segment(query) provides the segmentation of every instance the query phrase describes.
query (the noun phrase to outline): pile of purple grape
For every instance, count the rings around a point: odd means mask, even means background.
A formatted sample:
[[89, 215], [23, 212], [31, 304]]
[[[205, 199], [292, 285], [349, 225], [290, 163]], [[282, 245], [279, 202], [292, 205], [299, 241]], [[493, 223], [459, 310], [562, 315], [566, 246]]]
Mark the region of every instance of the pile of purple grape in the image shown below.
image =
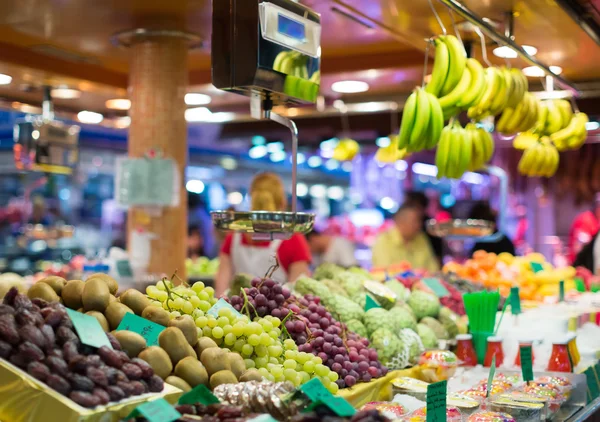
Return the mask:
[[138, 358], [131, 359], [121, 348], [116, 338], [110, 334], [106, 334], [113, 348], [105, 346], [98, 349], [82, 344], [63, 305], [56, 303], [49, 303], [41, 299], [30, 300], [27, 296], [19, 293], [16, 288], [12, 288], [6, 295], [0, 307], [0, 359], [4, 359], [28, 373], [51, 388], [82, 406], [91, 408], [150, 392], [160, 392], [163, 388], [163, 380], [155, 374], [149, 364]]
[[338, 374], [339, 378], [336, 382], [340, 388], [351, 387], [360, 381], [367, 382], [374, 378], [384, 376], [389, 370], [378, 361], [377, 351], [369, 347], [369, 341], [355, 333], [348, 330], [344, 324], [334, 319], [331, 314], [320, 302], [320, 297], [309, 295], [300, 298], [292, 295], [288, 289], [279, 285], [274, 280], [254, 278], [251, 283], [252, 287], [244, 289], [247, 300], [246, 306], [244, 296], [232, 296], [230, 300], [233, 307], [238, 311], [249, 310], [249, 315], [262, 317], [269, 314], [284, 320], [291, 310], [294, 316], [287, 319], [284, 326], [298, 347], [299, 351], [312, 353], [320, 357], [325, 365]]

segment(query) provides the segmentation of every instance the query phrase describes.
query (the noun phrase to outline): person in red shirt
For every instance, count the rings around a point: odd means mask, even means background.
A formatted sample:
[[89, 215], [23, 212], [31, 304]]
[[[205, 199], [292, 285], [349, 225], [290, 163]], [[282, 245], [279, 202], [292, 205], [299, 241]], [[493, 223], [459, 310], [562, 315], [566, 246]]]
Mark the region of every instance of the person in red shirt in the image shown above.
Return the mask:
[[568, 249], [570, 262], [573, 263], [577, 255], [585, 245], [589, 243], [600, 230], [600, 194], [596, 194], [595, 201], [593, 208], [578, 215], [573, 222], [569, 234]]
[[[227, 290], [234, 275], [240, 273], [245, 273], [254, 276], [263, 277], [274, 263], [273, 255], [277, 257], [279, 268], [273, 273], [272, 278], [279, 283], [293, 282], [301, 275], [310, 273], [309, 267], [311, 260], [311, 254], [307, 241], [303, 235], [296, 233], [286, 240], [260, 241], [253, 240], [251, 236], [240, 233], [229, 233], [224, 240], [219, 256], [220, 262], [215, 281], [215, 295], [221, 295]], [[250, 189], [253, 210], [278, 211], [286, 211], [287, 203], [285, 191], [281, 178], [273, 173], [261, 173], [253, 179]]]

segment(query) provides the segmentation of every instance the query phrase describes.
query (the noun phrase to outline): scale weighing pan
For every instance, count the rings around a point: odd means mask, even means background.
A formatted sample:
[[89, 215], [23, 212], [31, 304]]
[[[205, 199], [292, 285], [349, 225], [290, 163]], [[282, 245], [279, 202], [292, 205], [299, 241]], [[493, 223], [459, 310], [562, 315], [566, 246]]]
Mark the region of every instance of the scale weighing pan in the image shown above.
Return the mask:
[[319, 14], [302, 5], [290, 0], [219, 0], [213, 2], [212, 25], [213, 29], [211, 54], [212, 64], [212, 81], [216, 88], [251, 97], [251, 114], [253, 118], [270, 120], [285, 126], [290, 130], [292, 139], [292, 189], [291, 212], [253, 211], [216, 211], [211, 213], [213, 224], [217, 229], [251, 234], [254, 239], [287, 239], [294, 233], [308, 233], [313, 229], [315, 215], [297, 212], [297, 163], [298, 131], [294, 121], [271, 111], [274, 105], [298, 105], [315, 103], [320, 85], [320, 49], [321, 27]]
[[426, 224], [426, 229], [429, 234], [436, 237], [458, 239], [470, 239], [489, 236], [494, 232], [494, 223], [485, 220], [467, 219], [454, 219], [438, 223], [438, 220], [428, 220]]

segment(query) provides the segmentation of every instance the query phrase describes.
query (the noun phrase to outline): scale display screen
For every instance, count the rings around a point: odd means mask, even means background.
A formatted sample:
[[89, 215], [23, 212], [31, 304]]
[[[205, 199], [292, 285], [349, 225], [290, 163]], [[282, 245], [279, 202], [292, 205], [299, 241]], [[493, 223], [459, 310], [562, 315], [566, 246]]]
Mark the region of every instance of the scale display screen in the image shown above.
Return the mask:
[[298, 41], [306, 41], [306, 33], [304, 24], [303, 24], [284, 15], [278, 13], [278, 32], [289, 37], [294, 39]]

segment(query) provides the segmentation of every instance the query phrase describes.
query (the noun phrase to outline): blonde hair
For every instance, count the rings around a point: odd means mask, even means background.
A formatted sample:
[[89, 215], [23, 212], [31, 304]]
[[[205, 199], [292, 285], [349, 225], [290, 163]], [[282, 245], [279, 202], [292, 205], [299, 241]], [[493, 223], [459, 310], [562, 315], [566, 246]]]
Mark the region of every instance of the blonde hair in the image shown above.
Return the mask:
[[276, 173], [265, 172], [255, 176], [250, 186], [251, 204], [252, 210], [259, 211], [285, 211], [287, 204], [287, 200], [285, 190], [281, 179]]

